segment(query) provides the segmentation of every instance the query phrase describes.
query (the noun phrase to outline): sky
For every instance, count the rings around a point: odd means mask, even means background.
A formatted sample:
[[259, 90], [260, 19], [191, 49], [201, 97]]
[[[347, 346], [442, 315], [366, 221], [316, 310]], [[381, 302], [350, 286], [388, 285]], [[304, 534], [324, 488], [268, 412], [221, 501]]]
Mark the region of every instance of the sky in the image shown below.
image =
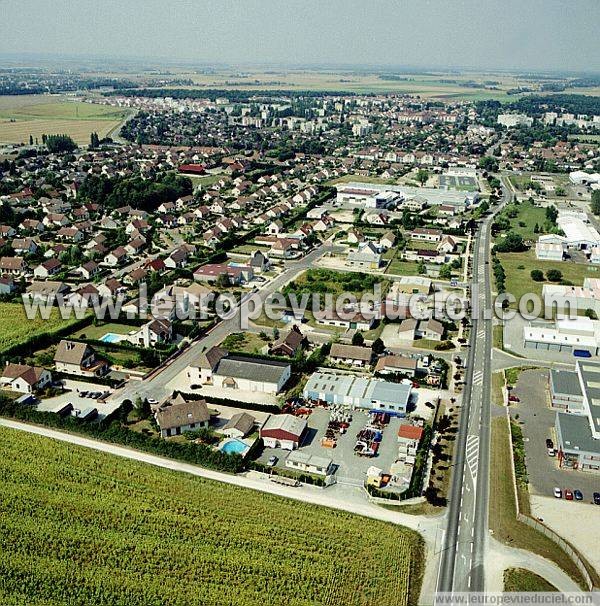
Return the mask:
[[117, 58], [164, 59], [202, 64], [338, 65], [439, 67], [600, 72], [600, 46], [598, 30], [600, 3], [596, 0], [208, 0], [0, 0], [0, 53], [22, 53]]

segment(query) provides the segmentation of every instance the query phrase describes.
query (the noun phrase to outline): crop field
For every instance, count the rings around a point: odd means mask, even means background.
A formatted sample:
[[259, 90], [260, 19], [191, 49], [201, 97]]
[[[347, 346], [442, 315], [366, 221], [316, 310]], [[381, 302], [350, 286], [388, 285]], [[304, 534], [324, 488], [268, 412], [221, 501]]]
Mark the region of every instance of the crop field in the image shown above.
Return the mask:
[[127, 111], [106, 106], [75, 101], [67, 101], [58, 96], [25, 95], [17, 97], [4, 97], [0, 103], [0, 143], [28, 143], [30, 135], [40, 141], [43, 134], [68, 134], [78, 143], [88, 143], [91, 132], [97, 132], [100, 137], [108, 135], [127, 115]]
[[47, 321], [38, 316], [34, 320], [30, 320], [26, 317], [24, 308], [21, 304], [4, 302], [0, 304], [0, 354], [7, 349], [24, 342], [34, 336], [44, 333], [51, 333], [77, 320], [63, 320], [60, 316], [57, 308], [52, 309], [50, 317]]
[[237, 606], [261, 604], [265, 606], [293, 606], [326, 605], [365, 606], [417, 604], [420, 589], [423, 546], [418, 534], [397, 526], [181, 474], [4, 428], [0, 430], [3, 488], [0, 494], [2, 549], [0, 553], [0, 602], [5, 605], [48, 606], [70, 604], [118, 606]]

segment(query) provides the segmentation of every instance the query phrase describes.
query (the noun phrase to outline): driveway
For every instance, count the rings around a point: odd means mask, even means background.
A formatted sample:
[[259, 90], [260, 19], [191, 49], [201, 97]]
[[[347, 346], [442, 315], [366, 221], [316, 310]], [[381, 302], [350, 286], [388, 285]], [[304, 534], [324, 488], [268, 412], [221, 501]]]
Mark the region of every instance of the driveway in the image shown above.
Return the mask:
[[89, 408], [96, 408], [102, 417], [106, 416], [115, 410], [119, 406], [113, 402], [109, 403], [88, 397], [81, 397], [80, 392], [101, 392], [105, 394], [109, 394], [113, 392], [109, 387], [83, 381], [79, 381], [70, 379], [66, 379], [64, 383], [66, 392], [54, 397], [41, 400], [36, 409], [42, 411], [52, 411], [61, 404], [72, 403], [74, 408], [82, 411]]

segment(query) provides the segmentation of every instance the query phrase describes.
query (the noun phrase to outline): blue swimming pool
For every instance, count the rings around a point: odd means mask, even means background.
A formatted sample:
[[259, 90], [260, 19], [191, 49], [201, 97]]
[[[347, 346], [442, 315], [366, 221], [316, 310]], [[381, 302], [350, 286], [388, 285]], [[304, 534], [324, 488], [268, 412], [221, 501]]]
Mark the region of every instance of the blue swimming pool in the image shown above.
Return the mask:
[[232, 439], [228, 441], [221, 445], [220, 450], [227, 454], [243, 454], [249, 447], [243, 442], [236, 439]]
[[116, 333], [107, 333], [101, 337], [100, 341], [107, 343], [115, 343], [120, 341], [123, 337], [124, 336]]

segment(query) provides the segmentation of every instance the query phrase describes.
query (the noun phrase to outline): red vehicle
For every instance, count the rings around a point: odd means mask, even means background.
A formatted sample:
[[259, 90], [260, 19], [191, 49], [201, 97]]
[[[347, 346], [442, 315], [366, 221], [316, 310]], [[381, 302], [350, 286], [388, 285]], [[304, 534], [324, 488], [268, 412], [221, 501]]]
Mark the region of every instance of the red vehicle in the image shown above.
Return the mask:
[[572, 501], [574, 497], [573, 496], [573, 492], [570, 490], [565, 490], [565, 498], [566, 500], [570, 500]]
[[508, 400], [511, 402], [520, 402], [520, 398], [518, 396], [514, 395], [510, 394], [512, 395], [509, 395]]

